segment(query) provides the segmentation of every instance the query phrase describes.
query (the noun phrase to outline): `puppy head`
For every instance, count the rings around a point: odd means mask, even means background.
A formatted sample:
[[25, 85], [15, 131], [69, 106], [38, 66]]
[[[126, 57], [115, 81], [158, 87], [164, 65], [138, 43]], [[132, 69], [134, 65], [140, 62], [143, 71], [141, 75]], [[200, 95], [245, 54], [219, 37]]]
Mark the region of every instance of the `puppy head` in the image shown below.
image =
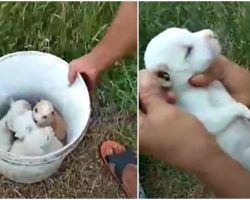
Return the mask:
[[49, 101], [43, 100], [41, 100], [35, 105], [32, 112], [32, 116], [34, 121], [38, 126], [42, 127], [51, 125], [53, 122], [55, 117], [54, 110], [54, 109], [52, 105]]
[[[149, 43], [147, 47], [145, 52], [144, 57], [145, 64], [147, 69], [155, 71], [161, 65], [161, 70], [168, 73], [172, 74], [176, 74], [182, 71], [188, 71], [193, 74], [204, 72], [219, 55], [221, 50], [219, 43], [216, 36], [212, 31], [207, 29], [196, 32], [193, 33], [185, 29], [179, 28], [169, 28], [159, 34], [152, 39]], [[162, 66], [166, 66], [166, 68], [162, 67]]]
[[6, 125], [11, 131], [15, 131], [12, 129], [14, 129], [13, 124], [16, 117], [24, 113], [28, 110], [31, 110], [31, 105], [25, 100], [18, 100], [16, 101], [11, 101], [10, 104], [10, 108], [7, 114], [6, 115], [5, 119]]
[[25, 100], [19, 100], [15, 101], [11, 100], [10, 105], [10, 109], [12, 112], [17, 111], [15, 112], [26, 110], [31, 110], [31, 106], [29, 102]]

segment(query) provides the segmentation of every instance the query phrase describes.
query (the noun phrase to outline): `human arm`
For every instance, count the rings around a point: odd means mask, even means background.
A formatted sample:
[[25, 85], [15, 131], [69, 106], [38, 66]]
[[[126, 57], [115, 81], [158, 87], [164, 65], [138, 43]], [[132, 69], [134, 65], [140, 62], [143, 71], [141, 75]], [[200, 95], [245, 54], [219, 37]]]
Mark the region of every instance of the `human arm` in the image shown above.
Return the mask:
[[70, 68], [68, 76], [69, 82], [72, 84], [75, 80], [78, 73], [84, 73], [88, 76], [90, 83], [90, 88], [92, 92], [95, 88], [96, 82], [97, 82], [102, 71], [106, 70], [118, 60], [127, 55], [133, 52], [136, 52], [137, 42], [137, 2], [122, 2], [117, 13], [115, 18], [112, 23], [111, 26], [103, 38], [92, 50], [92, 51], [77, 59], [72, 61], [70, 64]]
[[198, 120], [189, 114], [183, 112], [173, 105], [166, 102], [166, 95], [163, 95], [154, 78], [154, 75], [144, 70], [140, 72], [139, 87], [139, 93], [141, 105], [144, 109], [140, 110], [139, 119], [139, 138], [140, 152], [149, 155], [166, 163], [180, 168], [199, 177], [218, 197], [250, 197], [250, 172], [244, 169], [235, 161], [227, 155], [220, 149], [212, 135], [209, 134]]

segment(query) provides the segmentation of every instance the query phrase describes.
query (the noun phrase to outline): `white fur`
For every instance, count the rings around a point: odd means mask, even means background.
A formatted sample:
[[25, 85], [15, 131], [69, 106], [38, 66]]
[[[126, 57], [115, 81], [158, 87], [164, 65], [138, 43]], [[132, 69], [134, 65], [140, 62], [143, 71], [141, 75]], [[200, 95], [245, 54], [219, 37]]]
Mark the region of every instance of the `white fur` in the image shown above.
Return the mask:
[[53, 106], [50, 101], [44, 100], [40, 100], [34, 107], [32, 113], [33, 118], [37, 126], [41, 127], [50, 126], [54, 129], [56, 137], [61, 141], [65, 142], [66, 136], [66, 130], [67, 128], [65, 123], [61, 116], [55, 111]]
[[53, 134], [53, 136], [48, 144], [45, 145], [43, 149], [44, 149], [45, 154], [46, 154], [57, 151], [58, 150], [62, 148], [63, 148], [63, 146], [62, 142], [57, 139], [57, 136], [56, 138]]
[[5, 121], [5, 119], [2, 119], [0, 122], [0, 148], [5, 151], [9, 151], [13, 141], [13, 135], [11, 131], [7, 128]]
[[10, 106], [10, 107], [7, 113], [4, 117], [3, 119], [5, 120], [8, 128], [12, 131], [13, 131], [13, 123], [15, 119], [18, 115], [23, 114], [25, 111], [30, 110], [31, 110], [31, 105], [25, 100], [19, 100], [15, 101], [11, 101]]
[[33, 116], [33, 118], [36, 124], [41, 127], [48, 126], [52, 124], [54, 120], [54, 110], [53, 106], [49, 101], [45, 100], [41, 100], [34, 106], [32, 114]]
[[43, 128], [38, 128], [31, 130], [31, 132], [26, 134], [22, 140], [16, 140], [13, 144], [11, 148], [11, 152], [14, 153], [21, 155], [28, 156], [37, 156], [46, 154], [59, 149], [63, 147], [57, 139], [55, 138], [53, 129], [50, 127], [45, 127]]
[[27, 133], [28, 135], [32, 130], [37, 129], [37, 127], [33, 120], [32, 115], [32, 111], [30, 110], [28, 110], [23, 113], [17, 116], [13, 122], [13, 127], [12, 129], [14, 133], [15, 131], [15, 137], [20, 138], [18, 139], [23, 139]]
[[10, 107], [6, 115], [1, 119], [0, 124], [0, 148], [6, 151], [9, 151], [13, 141], [13, 133], [10, 131], [12, 130], [13, 132], [13, 123], [16, 117], [26, 111], [31, 109], [31, 106], [27, 101], [23, 100], [19, 100], [15, 101], [11, 100], [10, 105]]
[[[164, 70], [170, 74], [172, 88], [177, 96], [177, 105], [184, 110], [193, 114], [200, 120], [210, 133], [215, 135], [218, 143], [230, 156], [242, 164], [246, 168], [250, 170], [250, 124], [247, 119], [250, 119], [250, 112], [246, 106], [234, 100], [219, 81], [215, 81], [205, 88], [196, 88], [191, 86], [188, 81], [194, 74], [201, 73], [208, 69], [211, 64], [220, 54], [220, 46], [214, 34], [211, 30], [204, 30], [193, 33], [185, 29], [175, 28], [169, 28], [152, 39], [147, 46], [144, 57], [146, 68], [152, 71], [157, 71], [159, 66], [161, 66], [160, 70]], [[192, 52], [186, 57], [188, 47], [192, 46]], [[161, 67], [165, 65], [165, 70]]]

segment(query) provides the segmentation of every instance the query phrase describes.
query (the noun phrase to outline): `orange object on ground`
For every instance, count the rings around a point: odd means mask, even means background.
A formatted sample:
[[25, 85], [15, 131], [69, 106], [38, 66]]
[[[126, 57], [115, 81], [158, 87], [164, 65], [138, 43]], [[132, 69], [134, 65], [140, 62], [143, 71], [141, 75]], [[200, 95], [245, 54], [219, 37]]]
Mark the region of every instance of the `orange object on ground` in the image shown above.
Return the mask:
[[[137, 161], [135, 155], [132, 151], [128, 150], [122, 145], [117, 142], [108, 140], [110, 141], [107, 141], [103, 142], [100, 148], [100, 153], [103, 161], [106, 167], [110, 172], [112, 175], [122, 188], [127, 196], [127, 197], [132, 198], [138, 198], [132, 194], [131, 193], [127, 187], [123, 184], [122, 179], [123, 174], [122, 173], [124, 169], [128, 164], [132, 164], [137, 165]], [[114, 168], [110, 166], [110, 164], [114, 164]]]

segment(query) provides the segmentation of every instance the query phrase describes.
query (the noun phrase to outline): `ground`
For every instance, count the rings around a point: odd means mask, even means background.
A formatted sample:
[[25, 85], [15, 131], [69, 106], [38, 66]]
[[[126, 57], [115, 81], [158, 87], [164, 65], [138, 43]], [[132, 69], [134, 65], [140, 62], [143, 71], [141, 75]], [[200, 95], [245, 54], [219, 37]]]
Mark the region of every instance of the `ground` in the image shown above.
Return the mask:
[[[0, 197], [5, 198], [103, 198], [114, 198], [125, 197], [114, 180], [103, 166], [99, 154], [99, 146], [101, 142], [107, 139], [114, 139], [122, 143], [136, 151], [136, 93], [136, 58], [129, 58], [116, 64], [115, 68], [103, 74], [102, 79], [99, 85], [96, 96], [93, 100], [92, 105], [93, 110], [89, 128], [83, 140], [78, 146], [65, 160], [59, 171], [51, 177], [37, 184], [26, 185], [14, 183], [3, 176], [0, 177]], [[0, 3], [0, 23], [1, 27], [0, 34], [0, 55], [23, 50], [36, 50], [48, 52], [70, 61], [90, 51], [101, 38], [110, 24], [120, 3], [110, 3], [92, 2], [84, 3], [74, 2], [70, 3], [64, 2], [36, 2], [24, 3]]]
[[[250, 37], [249, 31], [250, 29], [250, 3], [244, 2], [173, 2], [140, 2], [139, 13], [139, 46], [140, 60], [139, 65], [142, 69], [144, 64], [143, 59], [143, 55], [147, 44], [151, 38], [168, 27], [185, 27], [192, 31], [196, 31], [207, 28], [213, 29], [218, 35], [223, 49], [223, 54], [242, 66], [248, 68], [250, 65], [250, 53], [249, 55]], [[158, 161], [155, 161], [143, 155], [140, 155], [140, 179], [143, 186], [148, 197], [161, 198], [159, 197], [178, 198], [209, 198], [214, 196], [209, 189], [204, 187], [196, 178], [172, 167], [164, 165]]]

